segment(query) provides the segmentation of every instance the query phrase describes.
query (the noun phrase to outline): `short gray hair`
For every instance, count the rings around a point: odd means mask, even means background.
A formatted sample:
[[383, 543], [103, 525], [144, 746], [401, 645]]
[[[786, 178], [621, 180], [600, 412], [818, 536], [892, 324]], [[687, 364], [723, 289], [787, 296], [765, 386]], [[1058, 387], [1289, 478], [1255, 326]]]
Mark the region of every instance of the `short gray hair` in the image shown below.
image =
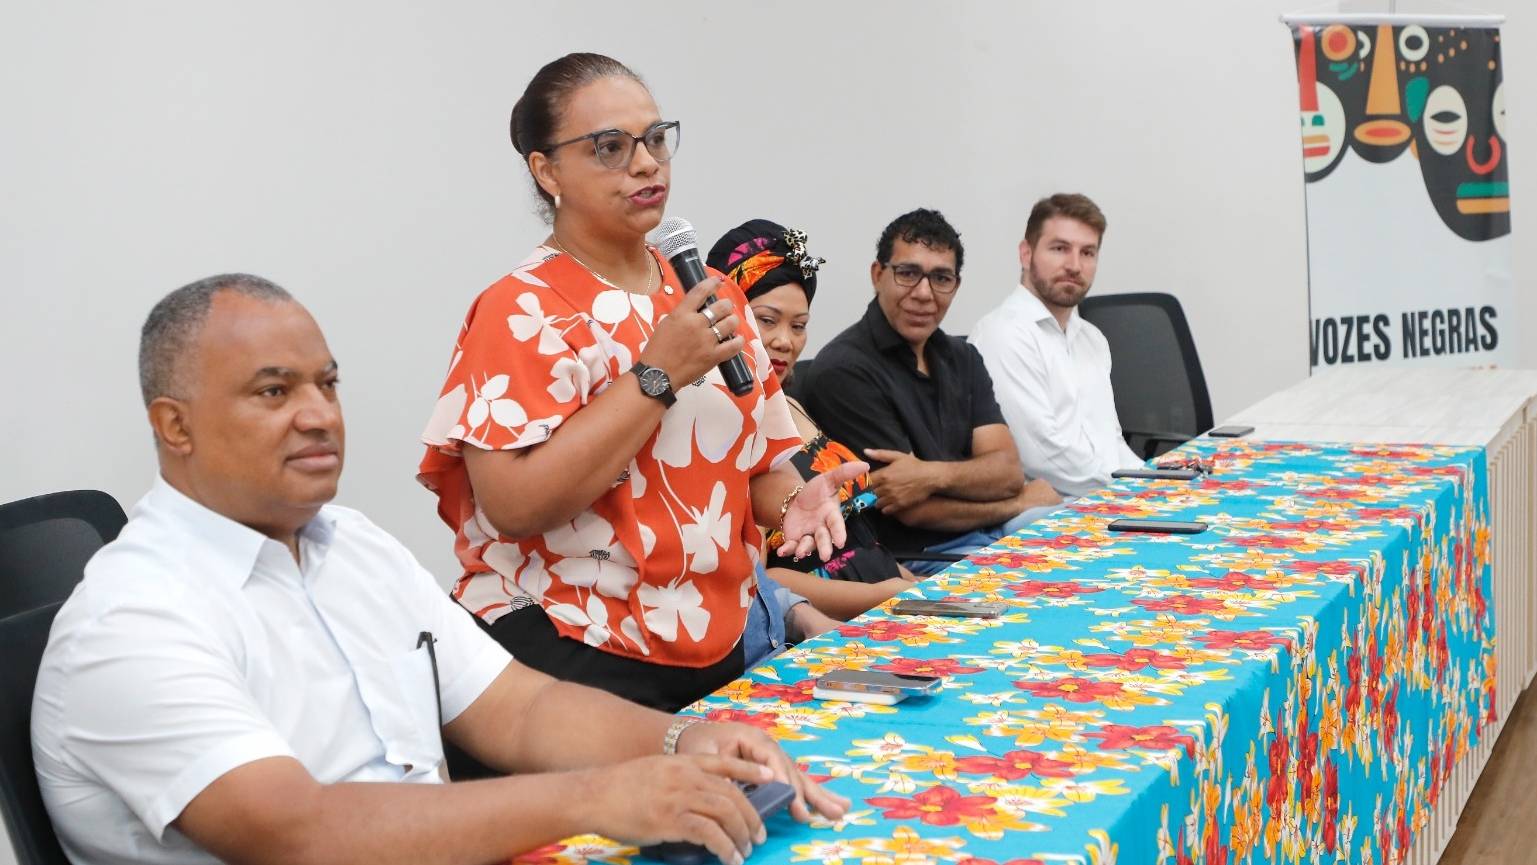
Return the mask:
[[230, 273], [207, 277], [170, 292], [152, 308], [142, 328], [139, 352], [139, 376], [142, 395], [145, 405], [162, 396], [184, 397], [186, 384], [180, 370], [180, 361], [191, 351], [209, 311], [214, 296], [224, 290], [271, 302], [292, 302], [293, 298], [287, 291], [267, 279], [246, 273]]

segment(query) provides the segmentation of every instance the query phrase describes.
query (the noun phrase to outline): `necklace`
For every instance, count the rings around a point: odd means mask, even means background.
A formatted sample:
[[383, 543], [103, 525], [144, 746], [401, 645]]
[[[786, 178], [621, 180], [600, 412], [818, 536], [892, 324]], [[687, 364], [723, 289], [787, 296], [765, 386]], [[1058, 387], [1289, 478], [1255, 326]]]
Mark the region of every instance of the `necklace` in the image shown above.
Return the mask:
[[[556, 249], [570, 258], [602, 283], [614, 289], [625, 291], [622, 287], [613, 282], [594, 269], [584, 263], [567, 249], [552, 234], [552, 241]], [[655, 263], [647, 251], [648, 263], [648, 273], [647, 282], [643, 294], [648, 295], [652, 293], [655, 281], [656, 270]]]

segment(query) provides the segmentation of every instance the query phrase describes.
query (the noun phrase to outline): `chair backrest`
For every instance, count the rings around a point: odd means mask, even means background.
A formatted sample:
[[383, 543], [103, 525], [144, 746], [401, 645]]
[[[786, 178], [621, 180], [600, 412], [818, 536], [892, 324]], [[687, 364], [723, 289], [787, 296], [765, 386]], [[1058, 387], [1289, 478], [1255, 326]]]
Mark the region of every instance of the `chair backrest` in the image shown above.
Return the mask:
[[41, 659], [53, 620], [62, 604], [52, 603], [0, 619], [0, 724], [0, 809], [19, 865], [67, 865], [44, 805], [36, 779], [31, 747], [30, 720], [33, 693]]
[[1079, 306], [1080, 314], [1104, 333], [1113, 359], [1111, 377], [1118, 418], [1124, 430], [1148, 433], [1175, 433], [1193, 437], [1212, 428], [1212, 411], [1207, 386], [1186, 317], [1176, 297], [1162, 293], [1090, 295]]
[[116, 538], [126, 522], [126, 516], [114, 497], [93, 489], [48, 494], [0, 505], [0, 617], [64, 601], [82, 577], [85, 564], [96, 551]]

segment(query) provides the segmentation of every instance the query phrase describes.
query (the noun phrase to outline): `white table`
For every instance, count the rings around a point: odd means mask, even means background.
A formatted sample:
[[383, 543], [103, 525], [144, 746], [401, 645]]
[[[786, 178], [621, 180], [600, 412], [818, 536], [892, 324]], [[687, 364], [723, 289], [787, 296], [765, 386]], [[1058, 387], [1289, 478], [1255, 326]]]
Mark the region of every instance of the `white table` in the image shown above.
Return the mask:
[[1513, 704], [1537, 672], [1537, 370], [1378, 368], [1333, 368], [1268, 397], [1222, 421], [1256, 427], [1252, 437], [1271, 440], [1479, 445], [1487, 450], [1491, 504], [1494, 599], [1497, 641], [1497, 706], [1500, 720], [1469, 759], [1462, 761], [1411, 856], [1412, 863], [1433, 863], [1439, 859]]

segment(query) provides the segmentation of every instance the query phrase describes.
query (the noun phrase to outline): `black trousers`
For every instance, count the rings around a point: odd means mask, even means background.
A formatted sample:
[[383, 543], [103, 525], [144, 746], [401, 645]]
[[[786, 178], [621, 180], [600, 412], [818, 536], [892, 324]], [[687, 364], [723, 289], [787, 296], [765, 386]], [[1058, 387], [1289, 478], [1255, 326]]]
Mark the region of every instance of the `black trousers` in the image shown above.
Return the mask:
[[[476, 616], [476, 622], [523, 664], [562, 680], [596, 687], [642, 705], [673, 713], [740, 676], [745, 669], [744, 650], [740, 641], [721, 661], [701, 669], [654, 664], [615, 655], [560, 635], [541, 606], [534, 605], [508, 613], [488, 627]], [[449, 771], [454, 780], [485, 778], [499, 774], [445, 740], [444, 749]]]
[[721, 661], [703, 668], [680, 667], [652, 663], [616, 655], [560, 635], [541, 606], [533, 605], [505, 614], [485, 630], [521, 663], [560, 679], [598, 688], [642, 705], [673, 713], [739, 677], [745, 669], [744, 650], [740, 641]]

